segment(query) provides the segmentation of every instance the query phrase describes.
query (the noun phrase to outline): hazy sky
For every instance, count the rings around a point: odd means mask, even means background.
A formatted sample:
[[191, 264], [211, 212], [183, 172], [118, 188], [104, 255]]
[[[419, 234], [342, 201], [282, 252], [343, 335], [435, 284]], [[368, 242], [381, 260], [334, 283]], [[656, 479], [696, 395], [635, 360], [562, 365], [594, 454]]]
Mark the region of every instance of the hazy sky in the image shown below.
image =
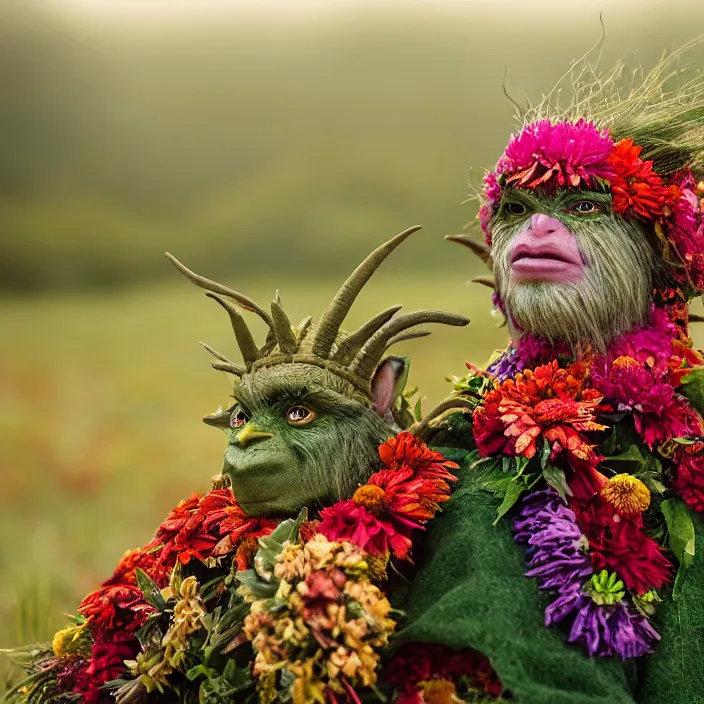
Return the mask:
[[490, 11], [499, 7], [506, 9], [511, 8], [522, 12], [551, 10], [581, 14], [581, 10], [610, 12], [634, 11], [647, 5], [651, 11], [662, 7], [663, 13], [672, 13], [678, 8], [690, 8], [699, 0], [581, 0], [577, 2], [566, 2], [562, 0], [476, 0], [47, 0], [52, 3], [92, 13], [105, 13], [148, 17], [189, 14], [232, 10], [259, 13], [271, 13], [308, 16], [312, 15], [326, 15], [340, 10], [367, 9], [393, 5], [399, 8], [427, 8], [444, 6], [474, 11]]

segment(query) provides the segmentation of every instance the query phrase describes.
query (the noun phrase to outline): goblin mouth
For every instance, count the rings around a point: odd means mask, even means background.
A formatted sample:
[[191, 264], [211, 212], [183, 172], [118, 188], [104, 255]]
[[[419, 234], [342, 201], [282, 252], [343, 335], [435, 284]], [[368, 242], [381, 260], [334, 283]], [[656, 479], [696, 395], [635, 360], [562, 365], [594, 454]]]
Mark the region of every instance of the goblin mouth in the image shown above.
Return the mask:
[[511, 265], [528, 260], [550, 260], [576, 266], [583, 266], [583, 260], [567, 248], [559, 247], [553, 244], [547, 244], [539, 246], [531, 246], [525, 243], [519, 243], [514, 249], [511, 254], [510, 261]]

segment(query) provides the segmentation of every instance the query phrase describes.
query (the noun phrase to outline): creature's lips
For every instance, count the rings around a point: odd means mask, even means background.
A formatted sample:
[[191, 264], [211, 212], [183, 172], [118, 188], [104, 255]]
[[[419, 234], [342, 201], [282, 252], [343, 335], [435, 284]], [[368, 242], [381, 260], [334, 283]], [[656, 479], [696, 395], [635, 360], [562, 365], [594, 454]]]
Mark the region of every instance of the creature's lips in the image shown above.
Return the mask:
[[518, 243], [511, 252], [510, 261], [513, 279], [522, 280], [547, 281], [562, 283], [577, 281], [583, 275], [584, 263], [575, 247], [561, 247], [551, 243], [536, 246], [528, 243]]

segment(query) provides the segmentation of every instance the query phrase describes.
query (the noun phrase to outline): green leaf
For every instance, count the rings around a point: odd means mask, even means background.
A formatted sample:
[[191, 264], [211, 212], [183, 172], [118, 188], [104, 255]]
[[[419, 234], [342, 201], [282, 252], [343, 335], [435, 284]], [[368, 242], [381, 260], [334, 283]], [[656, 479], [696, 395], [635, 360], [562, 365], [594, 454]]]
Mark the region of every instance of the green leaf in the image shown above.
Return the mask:
[[669, 499], [661, 502], [660, 507], [667, 523], [669, 547], [679, 562], [679, 567], [673, 587], [673, 599], [676, 595], [687, 570], [692, 563], [695, 553], [695, 532], [690, 510], [681, 499]]
[[521, 455], [514, 457], [514, 466], [516, 470], [516, 477], [521, 476], [530, 463], [531, 460]]
[[422, 398], [418, 398], [414, 406], [413, 414], [416, 421], [420, 422], [423, 416], [422, 413], [422, 404], [425, 397], [420, 397]]
[[493, 524], [493, 525], [497, 525], [500, 520], [516, 503], [526, 488], [523, 483], [516, 481], [511, 481], [506, 488], [503, 500], [497, 511], [497, 516]]
[[563, 501], [566, 501], [567, 496], [572, 496], [573, 494], [567, 483], [565, 472], [561, 469], [550, 465], [544, 467], [542, 474], [547, 484], [558, 492]]
[[611, 433], [602, 446], [602, 451], [607, 457], [612, 456], [616, 456], [626, 451], [633, 445], [637, 445], [641, 442], [639, 436], [631, 423], [620, 422], [614, 425]]
[[704, 369], [698, 368], [688, 373], [682, 380], [682, 384], [677, 391], [687, 398], [695, 409], [701, 414], [704, 414]]
[[288, 519], [279, 524], [271, 534], [259, 539], [259, 549], [256, 554], [254, 564], [259, 575], [268, 582], [273, 578], [273, 567], [279, 554], [283, 550], [284, 542], [297, 542], [300, 527], [307, 519], [307, 509], [303, 508], [295, 519]]
[[546, 468], [551, 452], [551, 448], [550, 443], [546, 440], [544, 440], [543, 445], [540, 456], [540, 465], [543, 470]]
[[166, 606], [166, 603], [157, 584], [140, 568], [136, 568], [136, 575], [137, 585], [142, 592], [146, 601], [158, 611], [163, 612]]
[[646, 454], [640, 446], [636, 445], [632, 445], [620, 454], [607, 456], [607, 461], [612, 462], [630, 462], [641, 464], [647, 460]]

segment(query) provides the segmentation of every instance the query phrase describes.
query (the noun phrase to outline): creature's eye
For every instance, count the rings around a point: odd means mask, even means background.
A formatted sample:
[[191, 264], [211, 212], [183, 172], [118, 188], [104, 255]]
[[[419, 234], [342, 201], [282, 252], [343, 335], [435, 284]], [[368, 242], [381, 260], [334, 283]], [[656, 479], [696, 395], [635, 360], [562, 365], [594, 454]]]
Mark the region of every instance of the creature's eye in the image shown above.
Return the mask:
[[285, 417], [288, 422], [294, 425], [306, 425], [313, 421], [316, 416], [315, 412], [303, 406], [294, 406], [286, 410]]
[[512, 216], [520, 216], [526, 214], [527, 210], [526, 206], [521, 203], [513, 201], [509, 201], [504, 204], [503, 208], [505, 213]]
[[230, 427], [235, 428], [239, 428], [245, 425], [249, 421], [249, 416], [245, 412], [240, 406], [236, 406], [233, 411], [230, 418]]
[[592, 201], [586, 200], [578, 201], [571, 206], [569, 210], [570, 212], [582, 215], [589, 214], [593, 214], [601, 211], [601, 207]]

